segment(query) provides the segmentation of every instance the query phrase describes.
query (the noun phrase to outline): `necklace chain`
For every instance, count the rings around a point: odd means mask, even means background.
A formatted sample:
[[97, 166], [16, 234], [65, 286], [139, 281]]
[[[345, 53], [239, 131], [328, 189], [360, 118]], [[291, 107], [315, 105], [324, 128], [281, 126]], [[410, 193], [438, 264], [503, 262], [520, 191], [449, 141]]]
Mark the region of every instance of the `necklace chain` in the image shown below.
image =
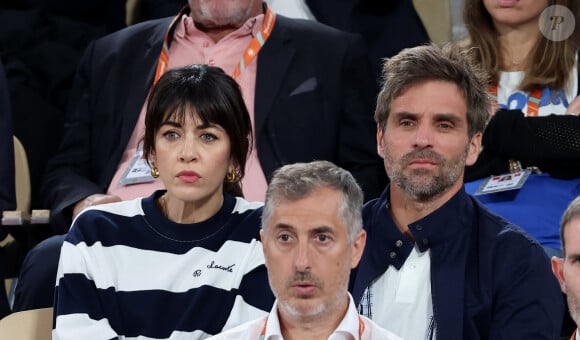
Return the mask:
[[[176, 242], [185, 243], [191, 243], [200, 242], [210, 238], [219, 233], [223, 229], [228, 224], [226, 223], [218, 228], [212, 233], [200, 239], [188, 240], [181, 240], [170, 237], [162, 233], [153, 226], [148, 220], [146, 215], [142, 215], [143, 219], [147, 226], [155, 233], [165, 239]], [[159, 198], [158, 203], [159, 208], [162, 214], [166, 219], [170, 220], [167, 213], [166, 193]]]

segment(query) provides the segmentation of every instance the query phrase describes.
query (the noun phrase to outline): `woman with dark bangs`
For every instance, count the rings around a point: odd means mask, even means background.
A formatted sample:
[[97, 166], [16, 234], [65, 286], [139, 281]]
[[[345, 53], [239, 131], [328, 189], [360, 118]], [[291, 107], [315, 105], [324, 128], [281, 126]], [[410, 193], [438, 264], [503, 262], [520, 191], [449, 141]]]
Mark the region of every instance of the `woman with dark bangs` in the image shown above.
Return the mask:
[[84, 211], [75, 219], [62, 247], [56, 286], [54, 339], [127, 339], [131, 338], [172, 339], [193, 339], [204, 338], [265, 314], [271, 307], [274, 299], [269, 287], [259, 235], [261, 203], [251, 203], [241, 198], [240, 181], [244, 174], [246, 157], [252, 144], [250, 119], [237, 83], [220, 69], [204, 65], [195, 65], [170, 71], [162, 76], [150, 94], [145, 120], [144, 157], [151, 166], [151, 177], [160, 177], [166, 188], [145, 198], [94, 206]]

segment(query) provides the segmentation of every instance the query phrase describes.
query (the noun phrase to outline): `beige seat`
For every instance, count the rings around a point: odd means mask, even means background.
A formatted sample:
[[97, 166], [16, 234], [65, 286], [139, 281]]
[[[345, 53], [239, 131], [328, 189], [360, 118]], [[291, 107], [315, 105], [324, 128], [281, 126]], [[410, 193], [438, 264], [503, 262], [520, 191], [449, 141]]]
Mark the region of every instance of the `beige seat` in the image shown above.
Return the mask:
[[[16, 201], [17, 205], [16, 210], [24, 214], [25, 216], [30, 214], [31, 204], [31, 187], [29, 166], [26, 152], [22, 144], [16, 136], [13, 136], [15, 167], [15, 179]], [[12, 299], [16, 281], [12, 278], [6, 278], [5, 285], [10, 301]], [[5, 247], [15, 240], [9, 235], [5, 239], [0, 242], [0, 247]], [[0, 339], [4, 339], [1, 336]]]
[[52, 328], [53, 308], [46, 308], [42, 309], [38, 309], [13, 313], [0, 320], [0, 339], [5, 340], [51, 340], [52, 336]]
[[136, 13], [140, 5], [140, 0], [127, 0], [126, 3], [126, 25], [130, 26], [136, 23], [137, 23]]
[[17, 206], [16, 210], [24, 212], [30, 212], [31, 204], [31, 188], [29, 166], [26, 152], [22, 144], [16, 136], [14, 136], [14, 146], [15, 168], [15, 182]]
[[425, 27], [430, 38], [433, 42], [442, 43], [451, 41], [452, 31], [450, 0], [413, 0], [414, 6]]
[[[15, 170], [15, 182], [16, 200], [17, 206], [15, 211], [6, 211], [2, 212], [2, 223], [7, 224], [20, 224], [29, 222], [36, 225], [47, 225], [49, 222], [50, 210], [31, 210], [31, 186], [29, 165], [26, 152], [22, 144], [16, 136], [13, 137], [14, 148]], [[12, 301], [13, 295], [17, 280], [16, 278], [8, 278], [5, 282], [6, 288], [8, 292], [9, 301]], [[0, 247], [9, 247], [14, 244], [14, 238], [9, 234], [5, 239], [0, 241]], [[24, 247], [31, 247], [37, 243], [42, 239], [36, 239], [36, 235], [23, 243]], [[41, 231], [46, 233], [46, 229]]]

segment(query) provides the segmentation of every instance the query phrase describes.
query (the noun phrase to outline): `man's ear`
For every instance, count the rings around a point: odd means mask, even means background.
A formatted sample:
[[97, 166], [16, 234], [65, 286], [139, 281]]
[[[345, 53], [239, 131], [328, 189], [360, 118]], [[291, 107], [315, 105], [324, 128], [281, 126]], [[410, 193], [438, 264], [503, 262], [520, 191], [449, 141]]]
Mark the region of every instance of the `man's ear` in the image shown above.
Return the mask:
[[351, 269], [356, 267], [358, 264], [363, 254], [366, 243], [366, 237], [367, 235], [365, 230], [361, 230], [355, 237], [353, 241], [352, 247], [353, 247], [351, 263]]
[[472, 137], [470, 141], [469, 142], [469, 148], [466, 160], [466, 166], [470, 166], [474, 164], [477, 160], [478, 157], [481, 150], [482, 134], [481, 132], [476, 132]]
[[264, 241], [264, 231], [262, 228], [260, 231], [260, 240], [262, 243], [263, 245]]
[[561, 289], [563, 293], [566, 293], [566, 287], [563, 270], [564, 272], [564, 259], [560, 258], [556, 256], [551, 257], [551, 262], [552, 270], [557, 279], [560, 284]]
[[380, 124], [377, 124], [377, 132], [376, 136], [377, 144], [377, 152], [384, 160], [385, 155], [384, 148], [384, 138], [383, 140], [384, 134], [384, 130], [385, 129], [381, 128]]

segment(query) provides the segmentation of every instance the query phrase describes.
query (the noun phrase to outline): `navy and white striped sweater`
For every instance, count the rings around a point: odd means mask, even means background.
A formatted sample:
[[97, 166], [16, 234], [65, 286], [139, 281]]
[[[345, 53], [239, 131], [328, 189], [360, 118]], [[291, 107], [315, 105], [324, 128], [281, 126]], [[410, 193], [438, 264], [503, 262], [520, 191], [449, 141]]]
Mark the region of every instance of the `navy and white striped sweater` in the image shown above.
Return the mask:
[[85, 211], [77, 217], [63, 245], [59, 265], [55, 298], [55, 328], [52, 335], [54, 340], [71, 339], [201, 339], [268, 313], [274, 301], [268, 282], [262, 248], [259, 238], [261, 203], [250, 202], [224, 194], [224, 204], [217, 214], [206, 221], [190, 225], [177, 224], [165, 218], [157, 208], [155, 199], [164, 193], [159, 190], [150, 197], [96, 206]]

